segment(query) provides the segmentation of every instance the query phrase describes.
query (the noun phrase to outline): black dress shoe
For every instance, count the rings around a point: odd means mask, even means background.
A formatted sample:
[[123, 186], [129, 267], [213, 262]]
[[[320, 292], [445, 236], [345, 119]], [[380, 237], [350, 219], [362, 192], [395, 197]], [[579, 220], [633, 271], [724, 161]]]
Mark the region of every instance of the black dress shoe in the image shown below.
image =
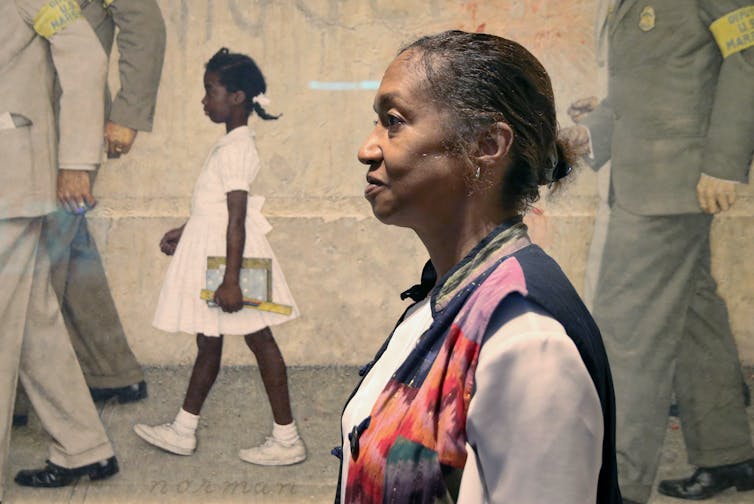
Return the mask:
[[53, 463], [48, 460], [45, 468], [30, 470], [23, 470], [17, 473], [15, 477], [15, 482], [21, 486], [34, 487], [44, 487], [49, 488], [66, 486], [76, 481], [82, 476], [87, 475], [91, 481], [105, 479], [119, 472], [117, 460], [114, 456], [108, 459], [76, 468], [64, 468]]
[[120, 404], [138, 401], [147, 397], [148, 396], [146, 383], [143, 380], [138, 383], [122, 387], [110, 388], [89, 388], [93, 401], [105, 401], [116, 396]]
[[661, 494], [682, 499], [695, 500], [707, 499], [733, 486], [738, 491], [754, 490], [754, 458], [747, 461], [735, 464], [704, 468], [700, 467], [688, 478], [675, 480], [664, 480], [660, 482], [658, 489]]

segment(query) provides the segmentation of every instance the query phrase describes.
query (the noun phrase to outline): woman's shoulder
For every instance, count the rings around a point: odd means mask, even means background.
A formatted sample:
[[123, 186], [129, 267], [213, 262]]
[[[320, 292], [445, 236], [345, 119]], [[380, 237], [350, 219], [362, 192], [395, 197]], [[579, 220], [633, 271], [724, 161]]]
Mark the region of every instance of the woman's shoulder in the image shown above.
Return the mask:
[[577, 369], [581, 381], [593, 388], [589, 372], [576, 344], [568, 335], [565, 328], [560, 322], [534, 303], [521, 296], [511, 296], [495, 315], [497, 319], [488, 329], [480, 353], [480, 362], [506, 364], [515, 367], [519, 363], [526, 370], [523, 374], [549, 372], [562, 375], [572, 373]]
[[527, 334], [545, 337], [567, 337], [564, 326], [554, 317], [538, 304], [518, 293], [514, 293], [505, 297], [498, 305], [491, 317], [488, 327], [488, 337], [495, 333], [501, 332], [511, 335]]

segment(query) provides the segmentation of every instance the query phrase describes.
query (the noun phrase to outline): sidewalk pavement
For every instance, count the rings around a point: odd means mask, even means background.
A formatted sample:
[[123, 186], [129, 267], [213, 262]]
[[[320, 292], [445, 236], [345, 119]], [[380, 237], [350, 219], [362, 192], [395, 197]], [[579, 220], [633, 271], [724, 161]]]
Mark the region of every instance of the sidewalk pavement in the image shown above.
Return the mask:
[[[11, 477], [20, 469], [40, 467], [44, 464], [48, 439], [35, 416], [31, 416], [28, 427], [14, 428], [12, 435], [9, 478], [4, 497], [4, 504], [56, 503], [89, 504], [152, 504], [195, 503], [212, 504], [259, 503], [291, 504], [332, 502], [337, 478], [338, 460], [330, 454], [331, 448], [339, 444], [339, 420], [342, 407], [358, 378], [356, 367], [295, 367], [288, 369], [294, 415], [308, 450], [308, 460], [298, 465], [275, 468], [254, 466], [239, 460], [237, 450], [261, 443], [271, 432], [272, 418], [259, 374], [255, 367], [224, 367], [204, 407], [198, 432], [198, 448], [194, 455], [187, 457], [169, 454], [147, 444], [133, 433], [132, 426], [140, 422], [153, 424], [171, 421], [180, 407], [190, 371], [190, 367], [147, 368], [149, 399], [124, 406], [112, 400], [98, 408], [115, 447], [122, 472], [110, 479], [93, 483], [84, 477], [76, 485], [59, 489], [32, 489], [16, 486]], [[677, 419], [670, 419], [659, 478], [682, 477], [690, 473]], [[741, 493], [729, 492], [704, 502], [711, 504], [754, 504], [754, 491]], [[653, 494], [650, 504], [679, 504], [685, 502]], [[754, 426], [754, 406], [749, 411], [750, 420]], [[752, 373], [747, 371], [747, 381], [753, 386]]]

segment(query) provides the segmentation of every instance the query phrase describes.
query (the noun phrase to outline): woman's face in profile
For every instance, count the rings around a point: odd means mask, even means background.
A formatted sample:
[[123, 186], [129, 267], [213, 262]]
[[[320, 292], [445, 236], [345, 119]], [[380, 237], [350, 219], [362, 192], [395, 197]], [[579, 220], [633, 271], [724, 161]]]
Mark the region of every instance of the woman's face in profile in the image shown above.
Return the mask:
[[466, 197], [465, 166], [459, 155], [448, 150], [449, 140], [452, 136], [449, 113], [436, 106], [423, 89], [425, 82], [423, 66], [415, 51], [407, 51], [398, 56], [386, 70], [374, 101], [374, 107], [377, 117], [374, 129], [358, 151], [358, 160], [369, 166], [366, 177], [365, 197], [371, 204], [375, 216], [384, 223], [419, 229], [445, 224]]

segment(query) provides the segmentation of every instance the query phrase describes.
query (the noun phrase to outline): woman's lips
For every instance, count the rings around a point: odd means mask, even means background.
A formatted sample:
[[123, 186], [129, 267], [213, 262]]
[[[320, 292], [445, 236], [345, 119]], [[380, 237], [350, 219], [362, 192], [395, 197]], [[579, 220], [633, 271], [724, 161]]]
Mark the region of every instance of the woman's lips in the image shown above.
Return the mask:
[[364, 190], [364, 196], [367, 198], [373, 197], [376, 193], [382, 189], [385, 185], [379, 181], [368, 176], [367, 180], [367, 184]]
[[365, 187], [364, 194], [367, 199], [377, 193], [376, 192], [380, 190], [382, 186], [380, 185], [370, 183]]

